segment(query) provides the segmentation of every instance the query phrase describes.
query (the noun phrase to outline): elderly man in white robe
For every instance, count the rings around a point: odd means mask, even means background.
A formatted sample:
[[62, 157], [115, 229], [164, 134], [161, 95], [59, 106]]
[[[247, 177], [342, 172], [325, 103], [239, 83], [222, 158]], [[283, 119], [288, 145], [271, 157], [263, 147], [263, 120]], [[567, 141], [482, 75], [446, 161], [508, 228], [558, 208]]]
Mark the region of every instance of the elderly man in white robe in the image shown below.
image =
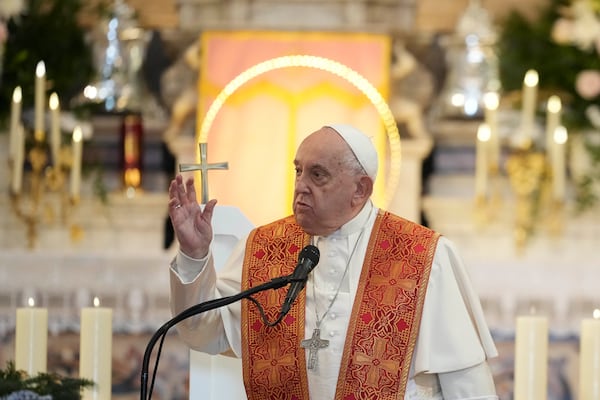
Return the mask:
[[169, 188], [169, 211], [180, 248], [170, 267], [172, 312], [176, 314], [197, 303], [232, 295], [278, 276], [293, 273], [301, 247], [311, 244], [319, 248], [321, 259], [287, 316], [272, 327], [264, 316], [278, 316], [287, 289], [259, 293], [255, 298], [265, 311], [263, 316], [254, 303], [246, 300], [190, 318], [178, 326], [178, 332], [191, 348], [212, 354], [231, 353], [243, 359], [244, 383], [248, 399], [439, 399], [452, 400], [498, 399], [488, 362], [497, 352], [483, 315], [479, 300], [470, 283], [465, 267], [452, 242], [436, 232], [375, 207], [370, 198], [378, 168], [377, 153], [369, 137], [352, 126], [339, 124], [322, 127], [308, 136], [298, 148], [294, 162], [296, 176], [292, 215], [254, 230], [240, 242], [220, 273], [216, 273], [210, 248], [212, 237], [211, 217], [217, 200], [211, 200], [202, 208], [198, 206], [193, 180], [176, 176]]

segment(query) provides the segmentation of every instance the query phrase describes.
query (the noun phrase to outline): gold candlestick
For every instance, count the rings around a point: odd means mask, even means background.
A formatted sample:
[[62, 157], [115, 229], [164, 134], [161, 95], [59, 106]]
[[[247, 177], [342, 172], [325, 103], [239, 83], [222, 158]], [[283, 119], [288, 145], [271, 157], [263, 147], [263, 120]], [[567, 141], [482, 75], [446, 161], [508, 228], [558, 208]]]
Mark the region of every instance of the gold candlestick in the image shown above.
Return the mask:
[[[17, 217], [25, 223], [26, 227], [28, 248], [33, 249], [37, 243], [39, 227], [45, 217], [54, 221], [54, 207], [49, 207], [42, 209], [46, 205], [47, 195], [55, 193], [60, 196], [59, 210], [61, 223], [66, 224], [71, 207], [77, 204], [78, 199], [69, 198], [68, 190], [66, 186], [67, 176], [71, 170], [72, 156], [68, 148], [61, 148], [59, 159], [52, 165], [48, 165], [47, 144], [36, 140], [27, 154], [27, 159], [32, 169], [25, 175], [29, 184], [24, 187], [26, 194], [21, 190], [11, 192], [11, 206]], [[13, 160], [9, 164], [10, 168], [24, 168]]]

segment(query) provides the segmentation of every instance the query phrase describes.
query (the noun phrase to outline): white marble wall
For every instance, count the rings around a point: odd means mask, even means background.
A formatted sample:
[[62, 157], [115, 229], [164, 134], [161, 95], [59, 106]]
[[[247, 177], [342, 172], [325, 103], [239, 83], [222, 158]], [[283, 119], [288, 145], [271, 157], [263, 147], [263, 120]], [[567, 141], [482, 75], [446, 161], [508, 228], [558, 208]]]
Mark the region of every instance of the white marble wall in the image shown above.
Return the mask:
[[295, 29], [358, 30], [372, 30], [388, 32], [408, 32], [413, 28], [416, 0], [285, 0], [230, 0], [226, 1], [208, 0], [177, 0], [181, 30], [194, 32], [206, 29], [274, 29], [291, 30]]

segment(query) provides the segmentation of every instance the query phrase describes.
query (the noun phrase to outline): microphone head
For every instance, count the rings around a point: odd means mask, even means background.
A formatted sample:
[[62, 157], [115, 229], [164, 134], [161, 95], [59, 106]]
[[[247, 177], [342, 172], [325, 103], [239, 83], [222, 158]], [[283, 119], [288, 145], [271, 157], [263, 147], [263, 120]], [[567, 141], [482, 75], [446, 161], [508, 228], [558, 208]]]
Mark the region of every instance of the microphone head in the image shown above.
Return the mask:
[[320, 253], [318, 248], [313, 245], [308, 245], [302, 249], [299, 255], [300, 262], [305, 259], [310, 259], [310, 264], [309, 266], [310, 270], [308, 272], [312, 271], [319, 261], [320, 257]]

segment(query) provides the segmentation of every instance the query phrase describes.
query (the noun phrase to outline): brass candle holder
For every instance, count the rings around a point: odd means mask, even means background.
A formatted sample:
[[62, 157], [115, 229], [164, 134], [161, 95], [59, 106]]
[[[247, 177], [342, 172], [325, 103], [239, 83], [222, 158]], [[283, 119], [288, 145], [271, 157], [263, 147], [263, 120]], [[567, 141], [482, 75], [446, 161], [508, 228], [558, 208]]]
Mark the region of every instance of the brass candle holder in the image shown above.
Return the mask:
[[515, 210], [515, 220], [514, 235], [517, 248], [522, 250], [529, 239], [541, 214], [543, 185], [546, 180], [547, 172], [545, 154], [535, 150], [526, 148], [514, 150], [508, 157], [506, 164], [506, 169], [511, 187], [516, 197]]
[[[68, 179], [73, 163], [73, 155], [70, 147], [66, 146], [61, 147], [57, 158], [50, 166], [49, 161], [47, 144], [43, 139], [43, 134], [37, 133], [31, 147], [26, 153], [26, 160], [32, 169], [23, 172], [23, 179], [27, 184], [23, 185], [23, 189], [16, 192], [12, 190], [10, 196], [12, 209], [17, 217], [25, 223], [28, 248], [33, 249], [37, 243], [40, 225], [44, 222], [52, 222], [56, 220], [56, 207], [60, 216], [60, 221], [63, 225], [67, 224], [72, 208], [79, 203], [79, 195], [70, 195], [69, 190]], [[16, 165], [15, 160], [9, 160], [9, 167], [12, 175], [14, 168], [23, 168], [23, 165]], [[58, 197], [58, 205], [52, 203], [53, 198]], [[73, 229], [70, 234], [73, 238]]]

